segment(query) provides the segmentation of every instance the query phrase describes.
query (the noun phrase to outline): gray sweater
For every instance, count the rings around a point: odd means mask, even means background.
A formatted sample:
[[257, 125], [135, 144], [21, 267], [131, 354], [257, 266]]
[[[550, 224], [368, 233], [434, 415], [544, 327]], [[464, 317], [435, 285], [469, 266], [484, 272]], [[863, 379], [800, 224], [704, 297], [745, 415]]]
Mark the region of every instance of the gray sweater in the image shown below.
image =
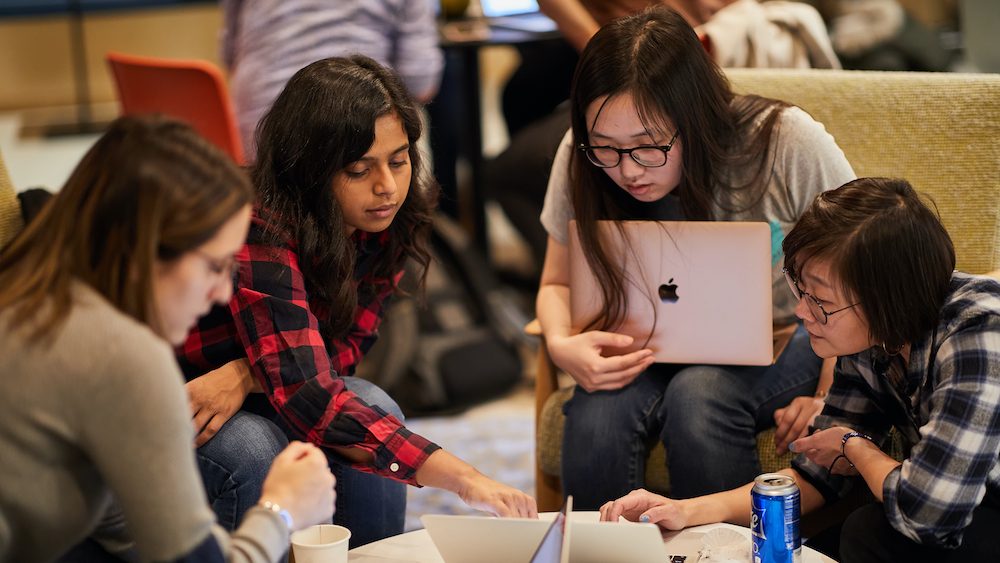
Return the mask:
[[186, 554], [213, 536], [229, 561], [276, 561], [288, 546], [288, 531], [277, 515], [262, 509], [252, 510], [232, 537], [215, 525], [195, 462], [192, 427], [183, 381], [170, 346], [142, 324], [121, 313], [88, 286], [78, 283], [73, 289], [74, 305], [65, 323], [49, 340], [28, 342], [25, 330], [10, 331], [11, 311], [0, 312], [0, 561], [24, 562], [52, 560], [92, 533], [114, 498], [120, 503], [139, 557], [144, 560], [172, 560]]

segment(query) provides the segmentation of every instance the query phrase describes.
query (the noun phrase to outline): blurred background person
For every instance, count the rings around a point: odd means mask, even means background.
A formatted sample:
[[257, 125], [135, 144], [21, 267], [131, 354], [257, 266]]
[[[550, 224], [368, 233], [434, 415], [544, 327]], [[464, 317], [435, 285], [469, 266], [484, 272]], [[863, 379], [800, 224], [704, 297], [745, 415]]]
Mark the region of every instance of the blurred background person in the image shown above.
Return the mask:
[[334, 56], [363, 54], [396, 71], [412, 97], [420, 103], [426, 103], [434, 97], [440, 82], [443, 65], [435, 19], [435, 0], [222, 0], [224, 27], [222, 34], [222, 59], [231, 74], [230, 83], [240, 131], [248, 161], [254, 161], [256, 145], [253, 135], [258, 122], [294, 73], [312, 62]]

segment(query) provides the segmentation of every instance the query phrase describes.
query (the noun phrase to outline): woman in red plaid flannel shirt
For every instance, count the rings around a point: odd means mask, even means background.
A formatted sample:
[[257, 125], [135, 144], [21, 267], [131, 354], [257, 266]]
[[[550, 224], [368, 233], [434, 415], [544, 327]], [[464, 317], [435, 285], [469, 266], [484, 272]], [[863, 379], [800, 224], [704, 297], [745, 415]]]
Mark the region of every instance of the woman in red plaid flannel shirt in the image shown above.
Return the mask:
[[220, 518], [234, 526], [250, 502], [272, 455], [289, 438], [304, 439], [323, 448], [337, 477], [337, 509], [334, 520], [352, 529], [352, 546], [402, 532], [406, 484], [436, 486], [458, 493], [468, 505], [503, 516], [536, 516], [535, 500], [524, 493], [491, 480], [435, 444], [405, 429], [397, 404], [375, 385], [353, 376], [355, 366], [374, 342], [387, 300], [397, 288], [408, 258], [425, 267], [429, 260], [427, 241], [438, 188], [426, 175], [416, 146], [421, 130], [419, 113], [396, 76], [370, 59], [358, 56], [317, 61], [294, 75], [258, 127], [258, 154], [251, 173], [259, 198], [247, 243], [239, 254], [234, 295], [227, 307], [216, 307], [192, 333], [178, 354], [187, 376], [203, 476]]

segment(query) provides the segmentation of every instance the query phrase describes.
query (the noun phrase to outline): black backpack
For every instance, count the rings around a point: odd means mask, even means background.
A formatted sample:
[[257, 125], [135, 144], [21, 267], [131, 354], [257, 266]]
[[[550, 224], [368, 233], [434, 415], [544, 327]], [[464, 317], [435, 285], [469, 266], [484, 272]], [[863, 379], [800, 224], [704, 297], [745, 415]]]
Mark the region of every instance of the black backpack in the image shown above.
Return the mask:
[[[379, 385], [397, 401], [407, 416], [455, 412], [506, 393], [520, 381], [522, 372], [520, 349], [528, 341], [523, 333], [523, 327], [530, 320], [518, 303], [518, 295], [499, 281], [483, 257], [472, 245], [466, 233], [452, 219], [439, 214], [435, 219], [431, 242], [432, 261], [428, 271], [426, 292], [422, 296], [414, 290], [407, 296], [395, 296], [386, 311], [379, 332], [379, 339], [358, 366], [357, 374]], [[415, 280], [414, 272], [409, 270], [405, 279]]]

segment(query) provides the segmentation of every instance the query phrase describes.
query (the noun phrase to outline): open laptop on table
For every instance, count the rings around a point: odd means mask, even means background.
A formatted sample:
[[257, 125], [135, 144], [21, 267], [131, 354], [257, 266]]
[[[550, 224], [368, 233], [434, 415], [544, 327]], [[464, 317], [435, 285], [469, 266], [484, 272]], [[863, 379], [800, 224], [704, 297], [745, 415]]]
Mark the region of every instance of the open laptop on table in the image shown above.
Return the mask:
[[[775, 350], [772, 334], [771, 228], [764, 222], [633, 221], [614, 222], [599, 220], [598, 231], [607, 243], [608, 255], [625, 268], [629, 310], [622, 326], [612, 331], [633, 336], [634, 343], [626, 349], [605, 351], [605, 355], [629, 352], [647, 347], [653, 350], [657, 362], [695, 364], [766, 365], [773, 362]], [[572, 325], [575, 333], [580, 333], [604, 306], [598, 281], [583, 253], [575, 221], [570, 221], [569, 268]]]
[[424, 515], [421, 520], [445, 563], [661, 563], [678, 560], [674, 555], [694, 556], [693, 560], [697, 560], [697, 552], [680, 554], [668, 554], [660, 529], [657, 525], [627, 522], [615, 523], [599, 523], [597, 512], [573, 513], [571, 497], [567, 497], [566, 505], [555, 515], [543, 514], [540, 520], [522, 519], [506, 519], [476, 516]]
[[540, 12], [536, 0], [480, 0], [483, 15], [490, 26], [501, 28], [535, 32], [549, 32], [557, 29], [555, 22]]

